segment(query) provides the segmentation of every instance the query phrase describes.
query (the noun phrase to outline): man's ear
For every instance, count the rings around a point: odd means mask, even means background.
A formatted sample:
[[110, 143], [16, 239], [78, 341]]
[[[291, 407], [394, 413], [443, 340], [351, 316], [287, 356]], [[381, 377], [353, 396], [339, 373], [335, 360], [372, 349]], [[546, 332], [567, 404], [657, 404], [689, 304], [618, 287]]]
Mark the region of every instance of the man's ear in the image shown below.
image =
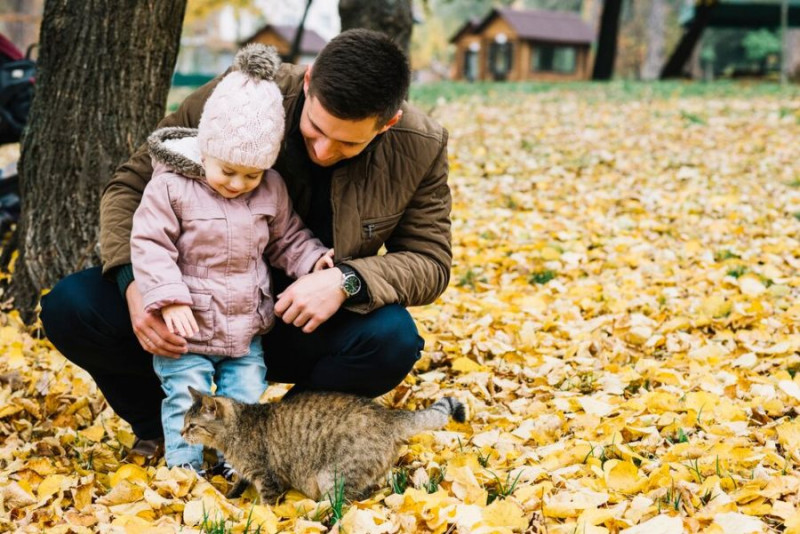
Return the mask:
[[396, 114], [378, 131], [378, 134], [381, 134], [385, 132], [390, 128], [396, 124], [402, 118], [403, 112], [402, 110], [398, 110]]
[[304, 75], [303, 87], [304, 93], [307, 98], [308, 95], [308, 91], [310, 83], [312, 66], [310, 65], [309, 65]]

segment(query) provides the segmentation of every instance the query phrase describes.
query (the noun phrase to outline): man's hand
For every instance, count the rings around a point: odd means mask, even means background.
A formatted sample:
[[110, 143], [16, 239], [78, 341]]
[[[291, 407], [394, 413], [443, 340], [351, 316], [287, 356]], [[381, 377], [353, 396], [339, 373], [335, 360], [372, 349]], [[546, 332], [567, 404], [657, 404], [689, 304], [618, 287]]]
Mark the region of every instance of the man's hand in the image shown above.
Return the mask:
[[178, 358], [187, 351], [187, 345], [184, 338], [171, 332], [167, 327], [164, 321], [159, 315], [145, 311], [135, 279], [127, 288], [125, 293], [134, 333], [145, 351], [162, 356], [173, 358]]
[[347, 297], [341, 287], [342, 271], [336, 268], [313, 272], [298, 279], [279, 295], [274, 308], [275, 314], [286, 323], [301, 327], [303, 332], [310, 333], [336, 313], [345, 301]]
[[185, 338], [190, 336], [195, 335], [200, 331], [191, 309], [189, 305], [176, 304], [166, 306], [161, 309], [161, 314], [167, 327], [172, 333], [177, 334]]

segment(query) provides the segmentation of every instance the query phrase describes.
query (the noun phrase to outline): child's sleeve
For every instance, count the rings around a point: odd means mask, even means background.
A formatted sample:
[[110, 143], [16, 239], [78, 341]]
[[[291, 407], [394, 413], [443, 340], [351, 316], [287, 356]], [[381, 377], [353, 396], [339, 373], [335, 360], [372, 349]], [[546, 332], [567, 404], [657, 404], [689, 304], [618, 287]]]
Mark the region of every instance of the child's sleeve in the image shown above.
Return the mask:
[[277, 206], [276, 214], [269, 226], [269, 241], [265, 250], [265, 254], [269, 262], [285, 271], [290, 277], [297, 278], [311, 272], [317, 260], [329, 250], [313, 235], [293, 209], [285, 184], [279, 174], [274, 171], [268, 171], [266, 178], [272, 181], [269, 186], [276, 190]]
[[146, 187], [140, 204], [134, 215], [131, 242], [132, 263], [136, 282], [142, 295], [145, 311], [156, 311], [168, 305], [177, 304], [192, 305], [192, 300], [188, 288], [183, 281], [178, 265], [178, 251], [175, 244], [180, 234], [180, 221], [171, 201], [168, 183], [164, 176], [155, 176]]

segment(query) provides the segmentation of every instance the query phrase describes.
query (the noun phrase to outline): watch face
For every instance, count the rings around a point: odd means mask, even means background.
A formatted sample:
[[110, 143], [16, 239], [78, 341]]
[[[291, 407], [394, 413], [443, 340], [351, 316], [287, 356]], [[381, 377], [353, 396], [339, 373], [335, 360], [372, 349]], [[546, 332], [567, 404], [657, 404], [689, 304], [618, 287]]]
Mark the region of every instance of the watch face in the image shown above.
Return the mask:
[[349, 296], [355, 295], [360, 290], [361, 286], [361, 282], [359, 278], [355, 274], [349, 273], [343, 279], [342, 286], [346, 294]]

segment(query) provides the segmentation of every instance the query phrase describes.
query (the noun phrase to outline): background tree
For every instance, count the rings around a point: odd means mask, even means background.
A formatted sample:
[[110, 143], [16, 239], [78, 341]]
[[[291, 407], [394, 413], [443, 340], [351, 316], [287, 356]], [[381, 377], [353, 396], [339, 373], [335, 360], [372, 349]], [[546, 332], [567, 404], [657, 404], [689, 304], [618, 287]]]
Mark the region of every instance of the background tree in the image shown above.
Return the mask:
[[242, 33], [242, 19], [246, 17], [259, 16], [261, 13], [255, 4], [254, 0], [181, 0], [185, 5], [185, 13], [184, 24], [191, 24], [205, 21], [211, 14], [227, 7], [232, 9], [236, 26], [236, 33], [237, 39], [242, 39], [245, 37]]
[[602, 11], [598, 39], [597, 49], [592, 77], [593, 80], [610, 80], [613, 75], [614, 64], [616, 55], [620, 15], [622, 7], [622, 0], [605, 0]]
[[63, 276], [98, 262], [97, 251], [100, 195], [116, 166], [125, 161], [164, 115], [166, 99], [178, 50], [186, 0], [163, 2], [142, 2], [134, 0], [46, 0], [41, 29], [36, 96], [32, 106], [27, 133], [23, 139], [20, 167], [22, 214], [17, 230], [19, 254], [12, 281], [11, 292], [17, 307], [28, 319], [42, 289], [51, 287]]
[[396, 42], [408, 55], [409, 51], [413, 21], [412, 0], [387, 0], [375, 1], [353, 0], [339, 0], [339, 11], [342, 31], [354, 28], [364, 28], [384, 32]]
[[748, 60], [753, 61], [758, 67], [759, 73], [763, 74], [768, 69], [770, 58], [777, 67], [779, 62], [778, 60], [782, 51], [782, 43], [778, 32], [763, 28], [758, 30], [750, 32], [745, 36], [742, 42]]
[[312, 4], [313, 0], [306, 0], [306, 3], [301, 20], [296, 30], [289, 55], [291, 63], [297, 63], [300, 55], [303, 35], [305, 30], [305, 25], [310, 8]]
[[656, 80], [659, 74], [665, 58], [665, 41], [667, 6], [665, 0], [651, 0], [647, 16], [648, 35], [646, 53], [641, 71], [641, 77], [645, 80]]
[[661, 80], [675, 78], [682, 76], [684, 67], [703, 33], [711, 17], [712, 12], [718, 3], [718, 0], [695, 0], [695, 14], [691, 24], [686, 30], [677, 46], [663, 68], [660, 75]]

